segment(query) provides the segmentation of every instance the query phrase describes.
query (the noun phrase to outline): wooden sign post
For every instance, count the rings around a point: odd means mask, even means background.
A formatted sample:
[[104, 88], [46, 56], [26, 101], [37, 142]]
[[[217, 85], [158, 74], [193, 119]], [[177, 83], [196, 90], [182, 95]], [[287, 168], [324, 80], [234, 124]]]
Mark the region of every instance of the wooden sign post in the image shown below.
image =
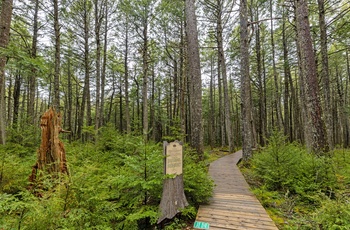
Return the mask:
[[184, 193], [183, 178], [183, 147], [181, 142], [176, 141], [169, 143], [165, 141], [163, 145], [164, 147], [164, 173], [170, 177], [163, 180], [163, 192], [160, 205], [161, 216], [158, 220], [158, 224], [162, 222], [165, 219], [170, 219], [174, 218], [176, 214], [180, 212], [181, 209], [185, 208], [188, 204], [187, 200]]

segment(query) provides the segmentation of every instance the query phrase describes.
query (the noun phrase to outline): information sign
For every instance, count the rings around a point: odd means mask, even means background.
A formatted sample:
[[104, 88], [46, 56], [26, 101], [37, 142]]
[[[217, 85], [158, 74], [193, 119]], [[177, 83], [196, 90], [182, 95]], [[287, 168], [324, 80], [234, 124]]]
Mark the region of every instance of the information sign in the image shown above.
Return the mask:
[[165, 174], [170, 174], [181, 175], [183, 172], [183, 147], [180, 142], [174, 141], [176, 142], [170, 142], [169, 144], [165, 145], [165, 156], [166, 154], [165, 163]]

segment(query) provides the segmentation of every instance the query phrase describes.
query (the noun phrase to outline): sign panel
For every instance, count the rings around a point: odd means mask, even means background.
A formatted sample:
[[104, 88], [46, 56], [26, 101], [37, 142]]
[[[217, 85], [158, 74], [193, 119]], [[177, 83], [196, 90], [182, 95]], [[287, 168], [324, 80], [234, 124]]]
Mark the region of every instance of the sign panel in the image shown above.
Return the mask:
[[209, 223], [203, 222], [195, 221], [194, 226], [194, 228], [199, 229], [209, 229]]
[[165, 156], [166, 154], [165, 161], [165, 174], [170, 174], [181, 175], [183, 172], [183, 147], [180, 142], [176, 141], [175, 142], [171, 142], [166, 145], [165, 146]]

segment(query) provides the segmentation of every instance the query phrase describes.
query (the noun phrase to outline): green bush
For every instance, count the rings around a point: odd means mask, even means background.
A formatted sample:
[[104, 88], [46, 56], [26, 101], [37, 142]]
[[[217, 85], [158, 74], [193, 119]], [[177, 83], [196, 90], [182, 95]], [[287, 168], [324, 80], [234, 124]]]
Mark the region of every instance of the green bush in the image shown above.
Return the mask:
[[202, 203], [206, 203], [212, 195], [214, 185], [213, 181], [207, 174], [207, 164], [205, 161], [197, 162], [198, 157], [196, 156], [194, 152], [186, 151], [184, 161], [184, 187], [186, 196], [188, 200], [192, 205], [197, 206]]
[[313, 216], [313, 220], [315, 221], [316, 225], [320, 229], [337, 230], [346, 229], [350, 229], [350, 206], [347, 200], [332, 200], [325, 198], [327, 199], [324, 199], [321, 206], [316, 212]]
[[271, 138], [268, 147], [263, 151], [255, 155], [252, 160], [252, 169], [256, 177], [261, 180], [268, 190], [280, 190], [294, 194], [300, 194], [305, 201], [316, 202], [312, 195], [320, 192], [325, 193], [329, 193], [334, 187], [336, 182], [336, 178], [333, 166], [330, 158], [326, 157], [318, 157], [313, 154], [309, 153], [302, 147], [295, 144], [287, 143], [282, 135], [276, 132]]
[[349, 202], [350, 176], [350, 157], [349, 150], [335, 150], [326, 156], [318, 156], [308, 152], [305, 148], [295, 144], [287, 143], [282, 135], [275, 132], [269, 141], [269, 146], [259, 153], [255, 153], [249, 164], [246, 164], [243, 172], [249, 176], [249, 180], [255, 187], [254, 192], [271, 215], [280, 229], [350, 229], [350, 207]]
[[[36, 160], [36, 153], [15, 154], [22, 151], [22, 146], [15, 144], [10, 144], [14, 149], [5, 150], [3, 146], [0, 151], [1, 157], [0, 164], [2, 175], [0, 195], [0, 229], [55, 229], [59, 228], [66, 229], [147, 229], [154, 228], [158, 219], [159, 213], [158, 209], [162, 193], [163, 173], [163, 145], [150, 142], [145, 144], [142, 137], [129, 136], [120, 134], [112, 128], [108, 127], [100, 130], [96, 146], [93, 142], [83, 144], [76, 142], [65, 144], [69, 171], [69, 177], [62, 176], [55, 186], [42, 186], [39, 191], [42, 197], [38, 197], [27, 191], [28, 179], [32, 166]], [[190, 206], [182, 210], [181, 219], [195, 218], [196, 208], [200, 203], [206, 201], [211, 194], [213, 185], [207, 175], [205, 163], [197, 163], [195, 153], [191, 152], [188, 148], [184, 148], [184, 187]]]

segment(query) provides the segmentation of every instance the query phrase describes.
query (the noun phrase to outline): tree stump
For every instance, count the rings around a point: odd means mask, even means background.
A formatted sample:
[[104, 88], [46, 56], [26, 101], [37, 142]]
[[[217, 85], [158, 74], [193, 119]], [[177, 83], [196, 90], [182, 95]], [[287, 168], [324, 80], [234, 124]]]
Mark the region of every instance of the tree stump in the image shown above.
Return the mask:
[[163, 192], [160, 205], [161, 212], [161, 216], [158, 220], [158, 224], [162, 222], [163, 220], [167, 219], [171, 219], [175, 217], [181, 210], [185, 208], [188, 204], [186, 197], [184, 193], [183, 180], [183, 175], [179, 175], [174, 178], [169, 178], [164, 180], [163, 183]]
[[185, 208], [188, 204], [184, 191], [183, 179], [182, 170], [183, 165], [182, 146], [180, 142], [176, 141], [170, 143], [164, 142], [164, 153], [165, 157], [164, 162], [164, 170], [166, 175], [171, 175], [175, 178], [166, 178], [163, 182], [163, 192], [160, 204], [161, 215], [158, 221], [159, 225], [163, 220], [167, 219], [171, 219], [175, 217], [181, 210]]
[[32, 168], [32, 173], [29, 178], [29, 182], [32, 184], [30, 186], [31, 188], [38, 178], [38, 171], [45, 172], [55, 177], [60, 173], [68, 174], [67, 164], [66, 159], [66, 154], [63, 143], [59, 139], [59, 133], [63, 131], [61, 127], [61, 118], [60, 114], [56, 112], [52, 107], [42, 115], [41, 120], [41, 144], [39, 149], [37, 153], [37, 160], [36, 164]]

